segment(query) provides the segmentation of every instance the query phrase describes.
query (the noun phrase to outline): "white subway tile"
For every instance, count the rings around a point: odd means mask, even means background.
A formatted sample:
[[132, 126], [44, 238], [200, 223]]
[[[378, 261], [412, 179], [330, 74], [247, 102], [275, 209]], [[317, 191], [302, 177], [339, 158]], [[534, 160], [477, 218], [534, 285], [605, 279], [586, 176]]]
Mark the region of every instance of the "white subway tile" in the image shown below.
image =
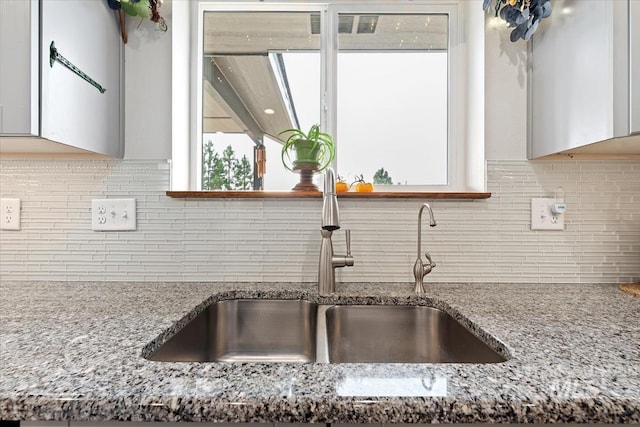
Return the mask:
[[[23, 227], [19, 233], [0, 233], [0, 274], [3, 280], [167, 280], [176, 281], [215, 280], [316, 281], [321, 200], [265, 199], [187, 200], [167, 198], [164, 193], [169, 187], [169, 168], [165, 161], [1, 161], [0, 182], [13, 196], [23, 199]], [[488, 161], [488, 188], [492, 198], [474, 202], [430, 200], [439, 226], [433, 229], [423, 224], [423, 251], [430, 251], [438, 265], [428, 280], [446, 282], [555, 282], [614, 283], [640, 278], [640, 161]], [[416, 253], [418, 200], [363, 200], [345, 199], [340, 202], [343, 228], [352, 229], [352, 250], [357, 262], [353, 268], [337, 270], [338, 281], [356, 282], [365, 280], [411, 282], [411, 269]], [[90, 199], [99, 197], [136, 197], [138, 209], [138, 230], [125, 233], [94, 233], [90, 229]], [[530, 197], [553, 196], [559, 184], [564, 187], [568, 205], [565, 232], [539, 232], [530, 230]], [[336, 232], [333, 243], [337, 254], [345, 251], [343, 232]]]

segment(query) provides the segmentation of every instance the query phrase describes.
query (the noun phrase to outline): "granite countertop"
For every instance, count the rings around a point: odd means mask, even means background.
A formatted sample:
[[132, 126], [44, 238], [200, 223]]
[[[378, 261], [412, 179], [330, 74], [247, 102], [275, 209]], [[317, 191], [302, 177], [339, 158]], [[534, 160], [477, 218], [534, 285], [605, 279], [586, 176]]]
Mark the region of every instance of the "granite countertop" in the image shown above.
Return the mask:
[[[261, 422], [442, 422], [523, 422], [534, 423], [559, 422], [640, 423], [640, 299], [619, 291], [616, 285], [462, 284], [427, 284], [427, 297], [414, 296], [411, 284], [341, 284], [335, 297], [321, 300], [312, 284], [220, 283], [106, 283], [0, 282], [0, 420], [246, 421]], [[208, 301], [237, 298], [302, 298], [314, 301], [352, 303], [360, 301], [405, 304], [436, 305], [456, 315], [460, 313], [471, 328], [495, 338], [511, 356], [507, 362], [492, 364], [397, 364], [181, 363], [153, 362], [140, 357], [144, 349], [154, 345], [172, 326]], [[438, 386], [418, 396], [411, 384], [426, 379]], [[349, 390], [344, 384], [367, 380], [367, 392]]]

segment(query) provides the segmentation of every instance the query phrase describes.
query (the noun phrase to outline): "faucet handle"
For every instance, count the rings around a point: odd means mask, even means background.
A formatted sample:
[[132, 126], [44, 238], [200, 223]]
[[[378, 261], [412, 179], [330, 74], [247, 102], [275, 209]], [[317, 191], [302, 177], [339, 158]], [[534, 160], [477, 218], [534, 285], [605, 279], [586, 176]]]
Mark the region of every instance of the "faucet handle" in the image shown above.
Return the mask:
[[345, 231], [346, 243], [346, 249], [347, 253], [346, 254], [347, 256], [351, 256], [351, 231], [350, 229], [346, 229]]
[[428, 264], [432, 267], [430, 268], [436, 267], [436, 263], [432, 261], [432, 259], [429, 253], [427, 252], [425, 252], [425, 256], [428, 262]]
[[351, 254], [351, 230], [346, 229], [345, 231], [346, 243], [346, 249], [347, 253], [346, 254], [343, 258], [343, 266], [353, 266], [354, 264], [354, 259], [352, 255]]
[[432, 259], [429, 253], [425, 251], [425, 256], [427, 260], [427, 264], [423, 264], [423, 268], [422, 275], [423, 277], [431, 272], [434, 267], [436, 267], [436, 263], [432, 261]]

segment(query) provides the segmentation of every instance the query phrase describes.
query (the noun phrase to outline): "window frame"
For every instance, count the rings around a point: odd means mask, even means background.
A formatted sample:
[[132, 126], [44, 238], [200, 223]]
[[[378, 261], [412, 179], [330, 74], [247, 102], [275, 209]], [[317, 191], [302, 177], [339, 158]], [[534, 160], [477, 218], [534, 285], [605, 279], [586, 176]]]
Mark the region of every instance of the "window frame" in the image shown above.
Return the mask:
[[[460, 42], [462, 38], [460, 32], [464, 25], [460, 20], [465, 18], [457, 1], [443, 1], [439, 2], [419, 1], [398, 1], [390, 4], [386, 2], [372, 2], [366, 5], [354, 3], [338, 3], [329, 8], [330, 32], [326, 37], [332, 37], [337, 34], [339, 14], [358, 14], [369, 13], [392, 14], [447, 14], [449, 18], [448, 56], [447, 122], [447, 185], [396, 185], [384, 186], [388, 191], [403, 192], [432, 191], [436, 192], [461, 190], [465, 188], [465, 163], [462, 148], [464, 144], [465, 114], [463, 98], [464, 72], [464, 56], [461, 51]], [[335, 107], [329, 109], [330, 113], [327, 122], [327, 128], [337, 135], [337, 81], [330, 79], [328, 83], [328, 97], [326, 105]], [[337, 56], [339, 51], [337, 36], [334, 42], [328, 48], [328, 57], [329, 76], [337, 77]]]
[[[336, 136], [337, 124], [337, 88], [338, 34], [337, 30], [339, 14], [349, 13], [424, 14], [430, 13], [447, 14], [449, 18], [448, 75], [448, 121], [447, 164], [448, 185], [419, 185], [385, 186], [384, 190], [396, 192], [459, 192], [468, 190], [465, 152], [466, 116], [464, 97], [466, 90], [466, 56], [464, 38], [465, 9], [459, 0], [421, 1], [400, 0], [394, 1], [346, 2], [333, 0], [300, 2], [286, 1], [275, 3], [265, 3], [252, 0], [227, 2], [200, 1], [195, 4], [191, 11], [191, 20], [198, 24], [192, 26], [190, 71], [191, 107], [189, 149], [189, 188], [201, 190], [202, 152], [202, 67], [204, 11], [245, 11], [318, 12], [322, 14], [320, 51], [321, 57], [321, 127]], [[334, 167], [340, 159], [335, 159]]]

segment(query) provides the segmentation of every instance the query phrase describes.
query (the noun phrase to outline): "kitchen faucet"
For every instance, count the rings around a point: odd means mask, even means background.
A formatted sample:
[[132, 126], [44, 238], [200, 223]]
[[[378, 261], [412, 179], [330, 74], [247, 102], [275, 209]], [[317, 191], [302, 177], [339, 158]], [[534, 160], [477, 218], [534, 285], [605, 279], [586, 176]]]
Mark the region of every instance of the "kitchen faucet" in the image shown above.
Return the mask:
[[333, 169], [329, 167], [325, 173], [322, 214], [322, 220], [321, 233], [322, 237], [319, 260], [318, 281], [318, 290], [320, 295], [327, 295], [335, 292], [335, 268], [354, 265], [354, 259], [351, 255], [350, 246], [350, 230], [346, 230], [346, 244], [347, 254], [343, 256], [334, 255], [332, 241], [332, 232], [340, 228], [337, 198], [335, 192], [335, 177]]
[[414, 292], [421, 294], [425, 292], [423, 284], [423, 278], [437, 265], [433, 262], [429, 253], [425, 251], [425, 255], [427, 262], [423, 262], [421, 254], [422, 214], [425, 207], [428, 211], [430, 216], [430, 226], [435, 228], [436, 224], [432, 209], [428, 203], [424, 203], [420, 208], [418, 216], [418, 228], [417, 251], [417, 258], [414, 265], [413, 270], [415, 281], [415, 285]]

